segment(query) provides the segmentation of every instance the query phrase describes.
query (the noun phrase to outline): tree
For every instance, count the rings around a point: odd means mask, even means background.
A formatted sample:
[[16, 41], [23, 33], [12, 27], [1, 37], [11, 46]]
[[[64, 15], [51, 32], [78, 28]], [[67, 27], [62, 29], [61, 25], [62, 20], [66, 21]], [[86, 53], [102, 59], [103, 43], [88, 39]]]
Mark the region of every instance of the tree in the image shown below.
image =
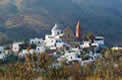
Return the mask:
[[94, 34], [90, 32], [89, 32], [85, 34], [83, 34], [82, 39], [85, 40], [89, 40], [93, 41], [95, 38]]
[[5, 43], [8, 39], [6, 35], [0, 32], [0, 44], [1, 44]]

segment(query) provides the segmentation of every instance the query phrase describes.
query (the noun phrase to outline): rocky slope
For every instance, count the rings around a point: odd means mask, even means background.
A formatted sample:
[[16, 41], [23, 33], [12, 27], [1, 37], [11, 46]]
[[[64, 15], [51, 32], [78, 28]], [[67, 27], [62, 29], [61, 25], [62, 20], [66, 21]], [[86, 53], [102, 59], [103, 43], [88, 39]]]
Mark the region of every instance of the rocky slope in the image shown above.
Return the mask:
[[42, 37], [47, 31], [49, 34], [49, 31], [54, 23], [60, 23], [65, 25], [63, 26], [65, 26], [69, 25], [74, 31], [75, 29], [75, 25], [78, 19], [79, 20], [80, 20], [83, 27], [83, 31], [86, 32], [88, 31], [93, 32], [99, 34], [106, 35], [104, 36], [108, 39], [106, 41], [110, 42], [111, 43], [118, 43], [118, 40], [120, 40], [119, 42], [120, 44], [122, 39], [120, 34], [122, 34], [122, 22], [121, 24], [122, 18], [121, 19], [122, 15], [122, 1], [120, 0], [115, 1], [115, 0], [70, 0], [51, 0], [53, 1], [47, 0], [0, 0], [0, 32], [9, 37], [9, 39], [14, 40], [28, 39], [28, 38], [37, 36], [38, 37]]

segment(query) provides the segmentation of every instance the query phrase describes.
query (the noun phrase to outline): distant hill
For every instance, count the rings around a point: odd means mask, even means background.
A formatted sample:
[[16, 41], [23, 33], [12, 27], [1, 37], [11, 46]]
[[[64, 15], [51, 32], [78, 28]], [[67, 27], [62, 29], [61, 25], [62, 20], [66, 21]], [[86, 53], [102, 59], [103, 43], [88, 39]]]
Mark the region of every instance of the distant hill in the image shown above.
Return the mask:
[[75, 25], [78, 19], [79, 21], [80, 19], [83, 29], [84, 32], [93, 32], [97, 34], [104, 35], [105, 35], [106, 39], [106, 42], [110, 44], [113, 43], [115, 43], [122, 44], [122, 38], [120, 34], [122, 34], [122, 1], [120, 0], [0, 0], [0, 32], [1, 32], [9, 38], [7, 39], [14, 40], [22, 40], [27, 39], [33, 37], [44, 37], [44, 34], [48, 32], [49, 34], [50, 32], [50, 30], [53, 25], [53, 24], [58, 23], [64, 24], [64, 26], [65, 26], [69, 25], [75, 32]]

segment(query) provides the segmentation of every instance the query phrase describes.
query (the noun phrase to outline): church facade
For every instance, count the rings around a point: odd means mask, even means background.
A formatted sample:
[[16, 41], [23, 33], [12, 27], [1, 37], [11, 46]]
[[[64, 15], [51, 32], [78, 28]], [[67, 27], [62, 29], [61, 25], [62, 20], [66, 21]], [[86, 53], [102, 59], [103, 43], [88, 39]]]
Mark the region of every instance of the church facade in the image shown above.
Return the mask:
[[76, 39], [76, 38], [71, 28], [69, 26], [65, 28], [63, 32], [63, 36], [62, 37], [63, 41], [69, 44], [73, 43]]

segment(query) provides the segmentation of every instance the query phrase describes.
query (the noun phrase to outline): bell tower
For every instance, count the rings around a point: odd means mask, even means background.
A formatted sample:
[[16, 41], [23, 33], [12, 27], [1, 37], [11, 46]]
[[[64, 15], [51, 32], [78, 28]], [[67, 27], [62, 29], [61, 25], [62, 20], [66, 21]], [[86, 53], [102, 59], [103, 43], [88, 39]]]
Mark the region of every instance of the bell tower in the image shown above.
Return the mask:
[[82, 37], [82, 33], [81, 28], [80, 21], [78, 21], [76, 27], [76, 39], [79, 41], [81, 41]]

